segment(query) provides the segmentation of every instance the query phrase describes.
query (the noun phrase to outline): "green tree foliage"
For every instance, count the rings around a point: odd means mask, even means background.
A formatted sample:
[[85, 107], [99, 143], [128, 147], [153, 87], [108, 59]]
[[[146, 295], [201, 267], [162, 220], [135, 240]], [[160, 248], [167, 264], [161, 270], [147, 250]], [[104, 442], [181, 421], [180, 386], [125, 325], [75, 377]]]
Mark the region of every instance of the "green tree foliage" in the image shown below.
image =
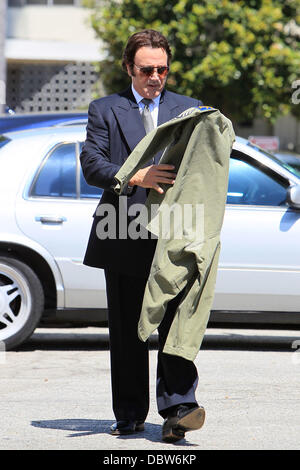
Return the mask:
[[135, 32], [147, 28], [157, 29], [167, 37], [172, 47], [173, 57], [168, 83], [168, 88], [176, 92], [199, 98], [206, 104], [214, 106], [236, 121], [241, 122], [250, 120], [255, 116], [260, 115], [272, 122], [280, 115], [290, 112], [300, 116], [299, 105], [292, 104], [292, 83], [300, 77], [300, 18], [300, 0], [201, 0], [87, 0], [92, 10], [92, 27], [104, 43], [108, 58], [100, 64], [101, 77], [107, 92], [119, 91], [128, 85], [128, 76], [122, 71], [121, 64], [122, 51], [129, 36]]

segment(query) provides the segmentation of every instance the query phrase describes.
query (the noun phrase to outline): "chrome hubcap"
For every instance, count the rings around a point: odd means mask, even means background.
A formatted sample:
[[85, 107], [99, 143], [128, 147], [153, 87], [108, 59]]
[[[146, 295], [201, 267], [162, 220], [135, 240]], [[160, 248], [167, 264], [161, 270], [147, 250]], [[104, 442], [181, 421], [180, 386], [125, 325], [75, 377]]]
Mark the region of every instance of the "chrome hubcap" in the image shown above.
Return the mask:
[[2, 291], [1, 286], [0, 288], [0, 315], [2, 314], [5, 309], [5, 296], [3, 292]]

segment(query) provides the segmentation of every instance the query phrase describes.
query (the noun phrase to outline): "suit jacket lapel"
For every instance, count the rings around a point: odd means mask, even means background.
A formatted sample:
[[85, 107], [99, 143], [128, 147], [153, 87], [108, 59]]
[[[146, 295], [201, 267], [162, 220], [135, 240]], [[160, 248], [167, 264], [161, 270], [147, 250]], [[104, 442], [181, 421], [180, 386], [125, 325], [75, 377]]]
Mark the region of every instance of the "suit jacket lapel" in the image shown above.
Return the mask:
[[178, 115], [180, 111], [178, 106], [172, 99], [172, 94], [166, 90], [163, 90], [162, 94], [161, 95], [159, 109], [158, 121], [158, 125], [160, 125], [164, 123]]
[[[122, 132], [131, 151], [134, 149], [139, 142], [146, 134], [140, 114], [138, 106], [132, 93], [131, 87], [120, 94], [120, 99], [118, 103], [111, 108], [118, 122]], [[163, 90], [160, 100], [158, 120], [158, 125], [161, 125], [179, 114], [180, 110], [178, 105], [172, 100], [172, 95], [167, 90]], [[158, 161], [161, 154], [159, 151], [158, 157], [154, 160]]]
[[113, 106], [112, 109], [119, 124], [122, 132], [131, 151], [135, 148], [138, 142], [146, 135], [143, 123], [140, 115], [139, 108], [132, 93], [131, 88], [128, 88], [126, 91], [120, 94], [120, 100], [118, 104]]

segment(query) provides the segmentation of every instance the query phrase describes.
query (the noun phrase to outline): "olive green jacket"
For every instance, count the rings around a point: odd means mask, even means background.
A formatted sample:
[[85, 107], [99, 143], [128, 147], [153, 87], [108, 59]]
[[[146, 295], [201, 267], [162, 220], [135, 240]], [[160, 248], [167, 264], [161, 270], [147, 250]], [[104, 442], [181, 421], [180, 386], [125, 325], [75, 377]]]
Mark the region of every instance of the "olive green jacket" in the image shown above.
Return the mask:
[[163, 185], [164, 195], [150, 189], [145, 210], [137, 222], [143, 225], [158, 238], [156, 249], [145, 291], [142, 309], [138, 327], [138, 333], [141, 340], [146, 341], [159, 325], [163, 318], [169, 301], [183, 291], [183, 296], [175, 314], [163, 351], [168, 354], [177, 355], [189, 360], [194, 360], [200, 348], [208, 320], [213, 299], [220, 247], [220, 233], [223, 221], [228, 182], [229, 157], [235, 137], [231, 122], [215, 108], [203, 106], [188, 109], [177, 117], [163, 124], [146, 135], [133, 151], [115, 176], [118, 183], [114, 190], [121, 195], [130, 178], [151, 159], [159, 150], [164, 149], [160, 162], [175, 165], [176, 177], [174, 185]]

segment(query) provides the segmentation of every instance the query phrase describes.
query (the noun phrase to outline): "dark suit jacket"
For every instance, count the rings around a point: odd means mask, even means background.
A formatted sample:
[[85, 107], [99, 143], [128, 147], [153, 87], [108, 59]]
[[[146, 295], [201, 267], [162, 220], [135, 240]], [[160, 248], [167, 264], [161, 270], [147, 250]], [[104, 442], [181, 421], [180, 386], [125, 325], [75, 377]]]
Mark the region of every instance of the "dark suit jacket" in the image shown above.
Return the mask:
[[[94, 101], [89, 105], [87, 132], [87, 136], [80, 156], [83, 173], [87, 183], [104, 189], [99, 205], [109, 204], [116, 210], [116, 238], [99, 239], [96, 232], [97, 225], [102, 218], [95, 213], [84, 261], [84, 264], [95, 267], [106, 268], [132, 275], [147, 277], [151, 265], [156, 243], [153, 239], [122, 239], [119, 235], [118, 221], [119, 217], [119, 197], [114, 191], [115, 181], [114, 176], [140, 140], [145, 136], [145, 132], [138, 106], [130, 88], [121, 93], [111, 95]], [[158, 120], [159, 125], [173, 118], [189, 107], [202, 105], [201, 101], [164, 90], [160, 100]], [[135, 203], [143, 204], [147, 196], [147, 189], [136, 187], [131, 195], [123, 199], [129, 207]]]

